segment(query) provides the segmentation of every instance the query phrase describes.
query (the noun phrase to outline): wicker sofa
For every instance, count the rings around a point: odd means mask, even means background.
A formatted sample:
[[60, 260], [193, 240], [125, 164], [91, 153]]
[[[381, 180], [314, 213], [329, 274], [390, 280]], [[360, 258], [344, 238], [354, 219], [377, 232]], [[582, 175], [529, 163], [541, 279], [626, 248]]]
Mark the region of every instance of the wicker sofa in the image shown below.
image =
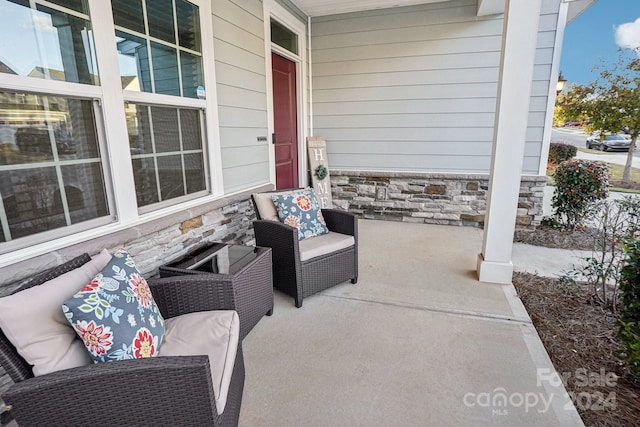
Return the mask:
[[[97, 363], [35, 376], [32, 368], [19, 353], [2, 331], [0, 331], [0, 363], [14, 382], [2, 396], [14, 420], [21, 426], [118, 425], [153, 426], [198, 425], [237, 426], [244, 385], [244, 365], [241, 341], [234, 348], [235, 360], [224, 376], [230, 377], [223, 412], [216, 409], [215, 385], [211, 373], [215, 366], [207, 355], [171, 356]], [[148, 280], [154, 298], [165, 320], [186, 314], [211, 310], [233, 310], [233, 293], [231, 289], [193, 288], [180, 277]], [[41, 273], [21, 283], [16, 292], [32, 288], [80, 267], [92, 259], [85, 254], [59, 266]]]
[[276, 209], [271, 200], [271, 195], [298, 191], [294, 189], [252, 194], [252, 199], [257, 219], [253, 224], [257, 246], [272, 248], [274, 287], [293, 297], [297, 308], [302, 306], [304, 298], [341, 283], [349, 281], [355, 285], [358, 277], [358, 236], [357, 217], [351, 213], [334, 209], [322, 209], [322, 214], [330, 233], [299, 241], [298, 230], [279, 221]]

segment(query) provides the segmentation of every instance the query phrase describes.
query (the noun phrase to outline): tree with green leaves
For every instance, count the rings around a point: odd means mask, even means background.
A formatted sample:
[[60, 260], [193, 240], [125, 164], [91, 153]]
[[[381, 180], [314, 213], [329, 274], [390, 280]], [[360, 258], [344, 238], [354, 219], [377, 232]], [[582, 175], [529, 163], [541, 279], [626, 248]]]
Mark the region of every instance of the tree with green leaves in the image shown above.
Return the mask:
[[623, 183], [630, 184], [633, 155], [640, 132], [640, 49], [636, 49], [633, 53], [621, 50], [617, 63], [609, 67], [600, 66], [600, 76], [593, 82], [588, 85], [572, 85], [566, 93], [558, 97], [558, 104], [567, 115], [574, 118], [586, 118], [588, 132], [617, 133], [624, 129], [631, 135], [631, 146], [628, 154], [623, 176]]

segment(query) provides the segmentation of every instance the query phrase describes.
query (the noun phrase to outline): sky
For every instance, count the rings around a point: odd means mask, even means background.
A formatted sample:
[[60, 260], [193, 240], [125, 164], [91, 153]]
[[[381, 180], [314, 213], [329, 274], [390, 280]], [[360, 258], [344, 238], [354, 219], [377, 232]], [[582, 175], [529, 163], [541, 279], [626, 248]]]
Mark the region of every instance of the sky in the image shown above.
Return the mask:
[[640, 0], [599, 0], [566, 26], [561, 57], [560, 69], [568, 83], [587, 84], [595, 80], [599, 76], [599, 71], [592, 71], [593, 67], [601, 63], [612, 64], [618, 60], [618, 48], [640, 47]]

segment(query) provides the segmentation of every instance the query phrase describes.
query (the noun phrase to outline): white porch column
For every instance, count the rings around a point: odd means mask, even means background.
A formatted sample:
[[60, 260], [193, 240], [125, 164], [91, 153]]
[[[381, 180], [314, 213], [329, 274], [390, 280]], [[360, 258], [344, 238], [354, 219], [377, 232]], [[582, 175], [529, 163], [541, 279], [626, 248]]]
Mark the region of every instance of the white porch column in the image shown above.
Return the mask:
[[532, 79], [541, 4], [541, 0], [506, 0], [505, 8], [501, 59], [492, 157], [482, 251], [479, 255], [477, 269], [480, 282], [511, 283], [513, 268], [511, 257], [518, 203], [530, 99]]

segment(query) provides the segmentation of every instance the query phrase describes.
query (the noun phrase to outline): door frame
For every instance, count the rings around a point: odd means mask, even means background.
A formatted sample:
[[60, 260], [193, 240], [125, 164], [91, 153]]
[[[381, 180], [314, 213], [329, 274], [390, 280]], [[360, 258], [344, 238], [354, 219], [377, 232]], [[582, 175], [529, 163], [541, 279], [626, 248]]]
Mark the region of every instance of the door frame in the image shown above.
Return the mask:
[[[309, 130], [307, 81], [308, 75], [306, 24], [273, 0], [263, 0], [264, 27], [267, 111], [267, 122], [270, 150], [269, 148], [270, 181], [275, 186], [276, 182], [275, 159], [275, 147], [271, 142], [271, 136], [274, 131], [272, 68], [271, 54], [275, 53], [295, 63], [296, 67], [296, 87], [298, 134], [298, 186], [303, 187], [308, 185], [307, 169], [306, 140]], [[297, 35], [298, 47], [298, 55], [291, 52], [271, 42], [271, 30], [270, 25], [271, 19], [274, 19]]]

